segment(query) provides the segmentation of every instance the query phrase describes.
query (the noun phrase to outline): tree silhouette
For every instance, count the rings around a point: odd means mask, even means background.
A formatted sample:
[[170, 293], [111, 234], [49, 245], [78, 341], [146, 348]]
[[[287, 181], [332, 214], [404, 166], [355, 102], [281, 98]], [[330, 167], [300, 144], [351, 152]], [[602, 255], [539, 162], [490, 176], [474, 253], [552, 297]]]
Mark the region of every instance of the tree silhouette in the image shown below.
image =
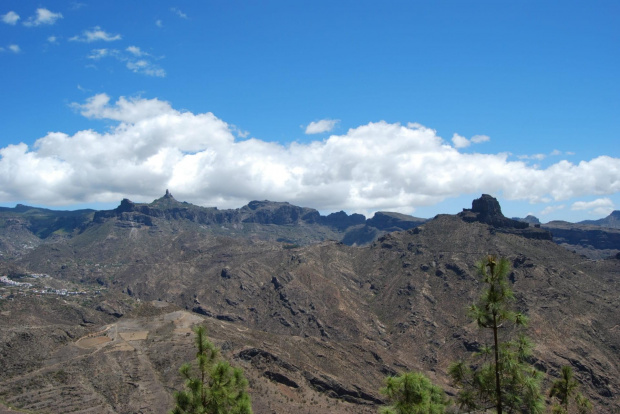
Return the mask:
[[207, 339], [204, 326], [199, 326], [194, 329], [196, 335], [195, 340], [197, 350], [195, 367], [188, 363], [182, 365], [179, 372], [185, 379], [185, 390], [174, 393], [176, 405], [171, 414], [252, 414], [250, 397], [246, 390], [248, 384], [241, 369], [231, 367], [228, 362], [220, 360], [219, 350]]

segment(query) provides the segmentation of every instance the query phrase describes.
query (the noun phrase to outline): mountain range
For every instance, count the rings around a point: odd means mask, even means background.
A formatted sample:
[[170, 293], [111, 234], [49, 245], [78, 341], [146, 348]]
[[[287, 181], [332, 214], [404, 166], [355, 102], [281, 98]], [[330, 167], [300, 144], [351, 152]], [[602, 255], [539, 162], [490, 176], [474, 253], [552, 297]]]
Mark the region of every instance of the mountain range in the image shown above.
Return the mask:
[[[295, 206], [285, 202], [253, 201], [238, 209], [220, 210], [216, 207], [203, 207], [177, 201], [167, 189], [165, 195], [151, 203], [134, 203], [124, 198], [116, 209], [99, 211], [91, 210], [59, 211], [26, 206], [19, 204], [14, 208], [0, 207], [0, 252], [8, 257], [22, 245], [36, 246], [48, 240], [80, 234], [90, 225], [103, 222], [108, 218], [116, 217], [138, 224], [152, 226], [154, 218], [182, 221], [201, 226], [211, 233], [239, 237], [251, 234], [255, 237], [297, 245], [305, 245], [330, 239], [339, 241], [351, 246], [367, 245], [388, 232], [408, 230], [424, 223], [429, 220], [393, 212], [376, 212], [370, 220], [360, 214], [348, 214], [343, 211], [323, 216], [315, 209]], [[573, 223], [562, 221], [552, 221], [543, 225], [535, 216], [511, 219], [529, 224], [529, 226], [548, 230], [557, 243], [594, 259], [612, 256], [620, 252], [620, 211], [615, 210], [608, 217], [597, 220], [589, 220]]]
[[[505, 218], [496, 199], [485, 194], [457, 215], [439, 215], [429, 220], [393, 213], [378, 213], [371, 219], [342, 212], [323, 216], [313, 209], [259, 200], [234, 211], [200, 207], [178, 201], [168, 192], [148, 205], [123, 200], [115, 210], [62, 212], [20, 206], [0, 210], [0, 273], [29, 286], [7, 286], [0, 290], [0, 398], [4, 405], [35, 412], [130, 413], [164, 413], [172, 407], [172, 390], [180, 387], [179, 365], [193, 358], [191, 326], [201, 323], [229, 361], [245, 370], [256, 413], [374, 413], [384, 399], [378, 391], [385, 376], [409, 370], [421, 370], [450, 395], [456, 394], [446, 374], [450, 363], [475, 351], [487, 340], [465, 313], [481, 290], [474, 264], [490, 253], [508, 258], [512, 264], [510, 281], [516, 296], [514, 305], [530, 317], [529, 334], [536, 346], [531, 362], [547, 376], [546, 386], [559, 375], [561, 365], [571, 365], [598, 413], [618, 412], [620, 387], [620, 260], [618, 244], [601, 246], [582, 237], [614, 233], [608, 222], [574, 224], [584, 244], [554, 232], [561, 226]], [[611, 253], [596, 261], [573, 251], [582, 245], [585, 252]]]

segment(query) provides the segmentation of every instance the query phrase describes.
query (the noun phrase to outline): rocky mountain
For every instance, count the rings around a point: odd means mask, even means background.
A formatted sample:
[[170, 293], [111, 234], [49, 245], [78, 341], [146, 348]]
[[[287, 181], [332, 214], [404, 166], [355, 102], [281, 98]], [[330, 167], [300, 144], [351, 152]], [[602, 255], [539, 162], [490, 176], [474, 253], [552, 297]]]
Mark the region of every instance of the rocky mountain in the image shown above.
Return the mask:
[[[453, 395], [446, 371], [450, 363], [473, 352], [487, 339], [466, 316], [466, 309], [481, 291], [474, 264], [488, 253], [508, 257], [514, 265], [510, 278], [516, 297], [515, 305], [531, 317], [529, 333], [536, 345], [532, 362], [547, 375], [547, 387], [563, 365], [571, 365], [598, 413], [610, 413], [620, 409], [620, 302], [620, 259], [590, 261], [556, 244], [547, 230], [526, 226], [504, 217], [496, 199], [484, 195], [459, 215], [442, 215], [407, 230], [389, 233], [360, 248], [329, 240], [309, 243], [334, 229], [322, 223], [324, 234], [312, 229], [307, 220], [323, 220], [312, 211], [282, 203], [254, 202], [239, 210], [205, 209], [177, 202], [170, 194], [147, 205], [123, 201], [117, 209], [96, 214], [72, 236], [34, 246], [0, 262], [22, 281], [78, 292], [74, 295], [33, 293], [33, 287], [3, 287], [0, 291], [0, 402], [36, 412], [129, 413], [164, 413], [172, 406], [171, 392], [182, 384], [176, 370], [193, 356], [191, 325], [206, 324], [209, 336], [222, 349], [225, 357], [246, 370], [256, 413], [375, 413], [383, 398], [378, 392], [384, 376], [408, 370], [420, 370]], [[375, 225], [392, 228], [411, 220], [387, 213]], [[46, 278], [32, 279], [29, 274], [45, 274]], [[347, 228], [368, 226], [368, 221]]]
[[532, 215], [529, 215], [524, 218], [513, 217], [513, 220], [521, 221], [532, 225], [539, 225], [541, 224], [539, 219], [536, 217]]
[[602, 259], [608, 257], [612, 257], [620, 252], [620, 211], [614, 211], [608, 217], [598, 220], [587, 220], [576, 223], [572, 223], [564, 221], [553, 221], [543, 224], [535, 217], [530, 215], [523, 219], [519, 218], [514, 219], [526, 223], [531, 226], [543, 228], [551, 233], [555, 242], [572, 251], [574, 251], [591, 259]]
[[64, 237], [71, 234], [77, 229], [92, 221], [94, 210], [59, 211], [27, 206], [19, 204], [13, 208], [0, 207], [0, 258], [10, 257], [37, 246], [45, 240], [53, 241], [55, 238]]
[[[53, 242], [59, 238], [72, 237], [83, 232], [90, 225], [97, 223], [101, 224], [111, 218], [119, 218], [127, 225], [153, 225], [153, 218], [163, 218], [181, 225], [193, 226], [200, 225], [207, 233], [237, 237], [251, 237], [295, 245], [306, 245], [327, 240], [336, 240], [352, 246], [362, 246], [373, 242], [386, 233], [407, 230], [422, 224], [428, 220], [392, 212], [377, 212], [370, 220], [360, 214], [348, 214], [342, 211], [323, 216], [315, 209], [295, 206], [285, 202], [253, 201], [238, 209], [219, 210], [215, 207], [202, 207], [178, 201], [166, 189], [166, 195], [150, 203], [135, 203], [125, 198], [116, 209], [100, 211], [89, 210], [57, 211], [20, 205], [13, 208], [0, 208], [0, 255], [10, 257], [26, 248], [32, 248], [42, 243]], [[525, 222], [531, 227], [541, 227], [551, 232], [554, 241], [568, 249], [593, 259], [598, 259], [613, 256], [620, 251], [620, 233], [614, 226], [618, 225], [618, 212], [613, 213], [605, 219], [572, 223], [556, 221], [541, 225], [540, 221], [534, 216], [508, 219], [500, 211], [502, 223], [488, 223], [500, 228], [526, 229]], [[482, 222], [496, 216], [494, 212], [481, 212], [476, 209], [484, 208], [485, 198], [491, 196], [483, 195], [480, 206], [472, 206], [472, 211], [482, 215]]]
[[285, 202], [253, 201], [239, 209], [220, 210], [215, 207], [208, 208], [177, 201], [167, 190], [164, 196], [150, 203], [136, 203], [124, 198], [116, 209], [99, 211], [90, 210], [58, 211], [18, 205], [14, 208], [0, 208], [0, 257], [10, 258], [42, 244], [54, 243], [60, 238], [72, 238], [88, 231], [90, 227], [103, 225], [111, 219], [118, 219], [116, 225], [134, 227], [156, 227], [156, 219], [163, 219], [167, 225], [192, 228], [198, 225], [204, 233], [244, 238], [249, 237], [280, 242], [291, 245], [305, 245], [326, 240], [337, 240], [350, 245], [366, 245], [387, 232], [412, 228], [425, 222], [426, 220], [396, 213], [379, 212], [370, 220], [359, 214], [348, 214], [342, 211], [323, 216], [315, 209], [294, 206]]
[[606, 217], [602, 219], [596, 220], [587, 220], [579, 222], [578, 224], [587, 225], [593, 225], [610, 228], [616, 229], [620, 229], [620, 210], [615, 210]]

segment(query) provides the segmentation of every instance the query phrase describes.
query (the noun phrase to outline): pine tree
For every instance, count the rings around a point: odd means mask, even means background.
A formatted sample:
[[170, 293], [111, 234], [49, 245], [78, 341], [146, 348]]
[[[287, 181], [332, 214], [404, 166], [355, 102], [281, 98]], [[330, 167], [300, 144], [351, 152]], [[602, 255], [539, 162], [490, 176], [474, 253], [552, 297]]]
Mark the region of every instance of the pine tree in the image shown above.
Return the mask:
[[544, 399], [540, 391], [542, 374], [526, 362], [531, 354], [532, 346], [528, 338], [520, 334], [513, 340], [500, 340], [500, 333], [511, 333], [510, 325], [517, 328], [526, 326], [528, 320], [523, 314], [512, 311], [509, 306], [514, 297], [507, 280], [510, 269], [509, 261], [505, 258], [497, 259], [493, 256], [488, 256], [486, 260], [479, 262], [477, 268], [485, 288], [477, 303], [471, 306], [469, 314], [479, 327], [492, 332], [493, 341], [491, 345], [484, 346], [474, 355], [475, 359], [471, 365], [461, 361], [453, 364], [448, 372], [456, 385], [462, 388], [457, 397], [458, 406], [471, 410], [495, 408], [498, 414], [506, 412], [525, 412], [537, 414], [544, 412]]
[[553, 414], [569, 414], [569, 404], [570, 400], [574, 400], [576, 404], [576, 409], [579, 414], [586, 414], [592, 411], [592, 405], [590, 401], [580, 393], [578, 392], [579, 384], [575, 378], [574, 379], [572, 368], [569, 366], [563, 366], [561, 370], [561, 378], [555, 381], [552, 386], [549, 395], [551, 398], [555, 398], [559, 401], [553, 406]]
[[444, 414], [448, 401], [443, 391], [438, 387], [432, 384], [430, 380], [422, 374], [410, 372], [402, 374], [396, 377], [387, 377], [385, 381], [386, 386], [380, 391], [387, 396], [390, 402], [390, 406], [384, 407], [379, 411], [383, 414]]
[[248, 384], [241, 369], [231, 367], [228, 362], [220, 360], [219, 350], [208, 340], [204, 326], [199, 326], [194, 329], [196, 335], [195, 340], [197, 350], [195, 367], [188, 363], [182, 365], [179, 372], [185, 379], [185, 390], [175, 393], [176, 407], [172, 410], [171, 414], [252, 414], [250, 397], [246, 390]]

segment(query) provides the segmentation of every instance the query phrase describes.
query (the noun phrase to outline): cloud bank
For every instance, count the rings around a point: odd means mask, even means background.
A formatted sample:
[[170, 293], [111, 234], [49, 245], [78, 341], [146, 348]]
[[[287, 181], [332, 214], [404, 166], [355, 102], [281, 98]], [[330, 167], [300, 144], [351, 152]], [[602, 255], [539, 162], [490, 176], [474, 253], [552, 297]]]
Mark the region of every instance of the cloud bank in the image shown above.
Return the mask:
[[415, 207], [429, 205], [464, 194], [501, 193], [503, 198], [536, 202], [562, 201], [581, 196], [610, 194], [620, 191], [620, 159], [602, 156], [575, 164], [562, 160], [543, 170], [521, 161], [510, 161], [507, 154], [462, 153], [455, 145], [448, 144], [431, 129], [421, 125], [375, 122], [353, 128], [342, 134], [306, 144], [295, 143], [285, 146], [252, 138], [239, 141], [235, 139], [235, 127], [209, 113], [194, 113], [175, 110], [169, 103], [157, 99], [121, 98], [113, 103], [106, 94], [98, 94], [73, 107], [86, 117], [118, 122], [106, 132], [84, 130], [71, 135], [61, 132], [52, 132], [37, 140], [31, 148], [23, 143], [0, 148], [0, 201], [9, 202], [19, 200], [48, 205], [64, 205], [89, 202], [118, 202], [123, 196], [138, 201], [149, 201], [160, 196], [167, 187], [177, 198], [197, 204], [226, 208], [239, 207], [252, 199], [283, 201], [324, 210], [372, 211], [381, 210], [413, 212]]

